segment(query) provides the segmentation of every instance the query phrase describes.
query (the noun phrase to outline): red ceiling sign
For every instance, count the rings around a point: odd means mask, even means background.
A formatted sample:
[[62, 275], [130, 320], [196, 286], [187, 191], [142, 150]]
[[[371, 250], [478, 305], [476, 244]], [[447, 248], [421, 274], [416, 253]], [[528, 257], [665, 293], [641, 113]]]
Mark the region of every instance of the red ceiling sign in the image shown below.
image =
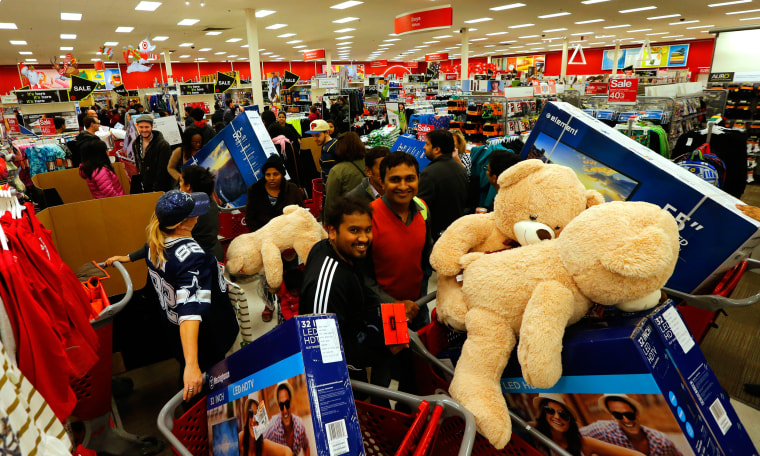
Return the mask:
[[375, 61], [372, 61], [370, 66], [373, 67], [384, 67], [388, 65], [388, 64], [387, 60], [379, 60]]
[[405, 65], [410, 68], [416, 68], [418, 65], [418, 63], [416, 62], [406, 62]]
[[314, 50], [304, 51], [303, 56], [304, 61], [317, 60], [326, 58], [325, 57], [325, 50], [323, 49], [318, 49]]
[[447, 81], [456, 80], [458, 79], [458, 75], [456, 74], [452, 74], [448, 73], [446, 74], [445, 75], [445, 80]]
[[432, 54], [426, 54], [425, 56], [425, 60], [426, 62], [448, 60], [448, 53], [434, 53]]
[[448, 6], [430, 8], [406, 13], [396, 16], [394, 23], [394, 33], [398, 35], [426, 30], [425, 31], [443, 28], [451, 27], [453, 23], [453, 17], [452, 8], [449, 4]]

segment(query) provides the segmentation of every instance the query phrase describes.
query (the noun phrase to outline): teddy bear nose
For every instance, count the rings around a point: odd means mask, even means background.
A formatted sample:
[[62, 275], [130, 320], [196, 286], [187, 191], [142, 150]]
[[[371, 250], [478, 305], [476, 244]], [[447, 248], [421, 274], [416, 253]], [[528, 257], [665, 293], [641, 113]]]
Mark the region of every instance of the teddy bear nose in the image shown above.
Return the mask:
[[553, 239], [552, 233], [550, 231], [543, 229], [539, 229], [536, 234], [541, 241], [545, 240], [549, 240]]

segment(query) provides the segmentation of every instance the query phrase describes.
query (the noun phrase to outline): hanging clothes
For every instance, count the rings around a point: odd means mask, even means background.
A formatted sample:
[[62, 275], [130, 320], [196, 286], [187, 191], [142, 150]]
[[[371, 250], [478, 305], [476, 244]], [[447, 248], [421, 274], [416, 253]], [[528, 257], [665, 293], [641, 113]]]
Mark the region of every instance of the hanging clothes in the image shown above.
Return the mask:
[[[725, 181], [721, 188], [726, 192], [740, 199], [746, 187], [748, 171], [747, 164], [747, 136], [745, 132], [731, 129], [721, 129], [721, 132], [714, 131], [710, 140], [710, 151], [722, 160], [726, 169]], [[707, 141], [706, 131], [692, 130], [679, 137], [671, 155], [675, 157], [691, 153]]]

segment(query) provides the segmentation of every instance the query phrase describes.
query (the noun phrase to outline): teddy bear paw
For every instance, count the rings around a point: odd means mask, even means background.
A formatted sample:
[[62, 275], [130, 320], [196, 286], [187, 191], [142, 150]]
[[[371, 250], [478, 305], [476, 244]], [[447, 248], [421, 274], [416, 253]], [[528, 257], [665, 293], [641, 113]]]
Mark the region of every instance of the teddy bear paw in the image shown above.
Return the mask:
[[510, 442], [512, 428], [510, 419], [508, 413], [507, 413], [498, 417], [494, 416], [489, 416], [487, 420], [480, 420], [476, 419], [477, 426], [479, 431], [496, 449], [501, 450]]
[[549, 388], [555, 385], [562, 374], [561, 356], [548, 356], [544, 353], [538, 353], [522, 347], [518, 347], [518, 359], [521, 366], [524, 379], [531, 385], [538, 388]]

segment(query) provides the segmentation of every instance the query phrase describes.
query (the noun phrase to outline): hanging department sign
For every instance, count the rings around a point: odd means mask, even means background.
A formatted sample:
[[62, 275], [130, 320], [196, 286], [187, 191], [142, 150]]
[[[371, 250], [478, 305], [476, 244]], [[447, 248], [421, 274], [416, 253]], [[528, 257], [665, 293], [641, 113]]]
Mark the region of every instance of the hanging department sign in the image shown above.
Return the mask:
[[282, 84], [282, 88], [287, 90], [291, 88], [297, 84], [300, 78], [299, 75], [286, 70], [284, 76]]
[[216, 79], [214, 86], [214, 93], [220, 94], [225, 92], [230, 89], [234, 85], [236, 81], [235, 77], [226, 74], [221, 72], [217, 72]]
[[452, 8], [449, 4], [444, 6], [425, 9], [406, 13], [396, 16], [394, 23], [394, 33], [398, 35], [409, 33], [439, 29], [451, 27], [453, 23], [452, 19], [453, 17]]
[[214, 94], [214, 83], [194, 83], [192, 84], [180, 84], [180, 95], [197, 95]]
[[21, 90], [13, 92], [16, 96], [19, 105], [39, 104], [48, 103], [69, 102], [69, 96], [66, 90], [61, 89], [57, 90]]
[[614, 78], [609, 81], [608, 102], [611, 103], [635, 103], [637, 98], [638, 83], [638, 79], [630, 78]]
[[97, 82], [92, 81], [73, 75], [71, 77], [71, 88], [68, 97], [70, 101], [79, 101], [84, 99], [90, 95], [98, 86]]
[[325, 50], [323, 49], [317, 49], [313, 50], [303, 51], [303, 60], [306, 61], [317, 60], [326, 58], [325, 57]]
[[426, 54], [425, 56], [425, 60], [426, 62], [447, 60], [449, 59], [448, 54], [449, 53], [433, 53], [431, 54]]
[[121, 85], [115, 86], [112, 90], [117, 94], [123, 96], [128, 96], [129, 91], [125, 88], [124, 84], [119, 84]]
[[732, 82], [734, 78], [734, 72], [724, 72], [720, 73], [709, 73], [708, 82]]

